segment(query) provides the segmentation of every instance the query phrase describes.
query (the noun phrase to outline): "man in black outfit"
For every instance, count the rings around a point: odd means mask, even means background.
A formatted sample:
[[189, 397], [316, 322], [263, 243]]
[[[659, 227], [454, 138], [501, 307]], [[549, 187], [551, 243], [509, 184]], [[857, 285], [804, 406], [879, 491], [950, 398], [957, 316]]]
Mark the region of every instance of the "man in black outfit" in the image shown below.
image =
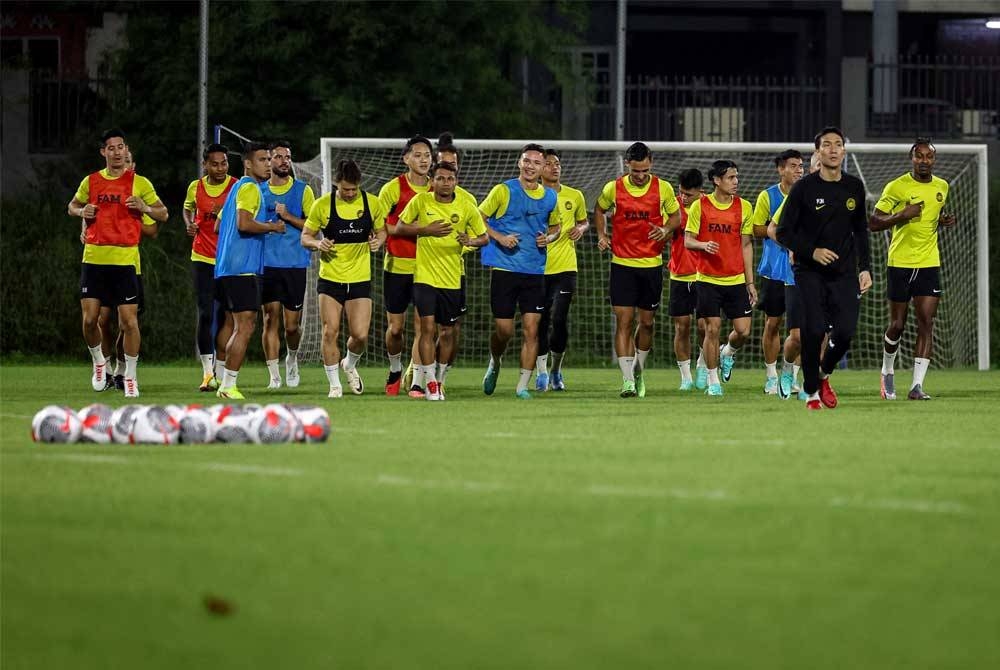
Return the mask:
[[[824, 406], [832, 409], [837, 406], [837, 397], [829, 382], [829, 376], [848, 350], [858, 322], [860, 298], [872, 285], [870, 251], [864, 187], [860, 179], [842, 172], [842, 164], [846, 155], [843, 134], [837, 127], [826, 127], [815, 136], [814, 143], [820, 158], [820, 170], [797, 181], [786, 199], [777, 229], [777, 241], [792, 252], [794, 272], [802, 303], [801, 350], [804, 391], [809, 394], [807, 409], [817, 410]], [[826, 352], [820, 361], [821, 342], [829, 323], [833, 326]]]

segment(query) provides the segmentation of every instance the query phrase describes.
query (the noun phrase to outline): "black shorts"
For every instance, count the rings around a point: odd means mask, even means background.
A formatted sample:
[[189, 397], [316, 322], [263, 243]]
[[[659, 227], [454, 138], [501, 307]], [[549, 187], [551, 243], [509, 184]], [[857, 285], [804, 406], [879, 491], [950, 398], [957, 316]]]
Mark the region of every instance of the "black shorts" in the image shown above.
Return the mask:
[[567, 271], [559, 273], [544, 275], [544, 283], [548, 306], [554, 303], [558, 295], [569, 296], [568, 300], [571, 300], [576, 291], [577, 281], [577, 271]]
[[216, 279], [216, 298], [223, 306], [226, 311], [234, 313], [253, 311], [259, 310], [261, 306], [261, 290], [260, 277], [256, 275], [243, 275], [241, 276], [224, 276]]
[[467, 288], [466, 275], [462, 274], [460, 282], [460, 311], [463, 316], [467, 310]]
[[695, 314], [697, 305], [697, 286], [695, 281], [682, 281], [670, 279], [670, 291], [668, 305], [668, 312], [671, 317], [675, 317], [690, 316]]
[[123, 304], [133, 304], [138, 305], [142, 296], [141, 285], [136, 274], [134, 265], [104, 265], [83, 263], [81, 268], [80, 289], [80, 299], [96, 299], [104, 306], [112, 308]]
[[265, 267], [261, 282], [262, 301], [264, 305], [275, 302], [280, 302], [284, 308], [293, 311], [301, 311], [303, 306], [306, 287], [306, 268], [283, 268]]
[[663, 266], [647, 268], [634, 267], [611, 263], [609, 283], [609, 294], [612, 306], [637, 307], [644, 310], [655, 311], [659, 306], [662, 299], [663, 277]]
[[136, 279], [138, 291], [137, 306], [137, 316], [143, 315], [145, 311], [145, 306], [144, 283], [141, 275], [136, 275]]
[[720, 285], [699, 281], [697, 285], [698, 302], [697, 307], [698, 316], [706, 318], [719, 317], [721, 313], [731, 320], [739, 318], [751, 318], [752, 311], [746, 286], [742, 283], [735, 285]]
[[371, 298], [371, 284], [370, 280], [349, 283], [335, 282], [319, 278], [317, 284], [317, 292], [332, 298], [342, 305], [348, 301], [358, 299]]
[[445, 326], [452, 326], [458, 321], [462, 314], [462, 289], [446, 289], [434, 287], [424, 283], [414, 283], [413, 289], [414, 297], [414, 305], [418, 316], [424, 318], [433, 315], [437, 324]]
[[887, 299], [893, 302], [908, 303], [911, 298], [921, 296], [941, 297], [942, 293], [940, 281], [940, 267], [912, 268], [903, 268], [888, 266], [887, 271]]
[[492, 269], [490, 283], [490, 293], [491, 309], [495, 319], [513, 319], [517, 308], [523, 314], [544, 312], [545, 304], [544, 277], [543, 273], [538, 275]]
[[802, 322], [802, 307], [800, 294], [797, 285], [785, 285], [785, 296], [786, 314], [785, 325], [788, 330], [797, 329], [801, 328]]
[[764, 312], [768, 317], [779, 317], [785, 314], [786, 310], [785, 289], [785, 282], [763, 277], [761, 279], [761, 289], [759, 299], [757, 305], [757, 309]]
[[401, 274], [383, 271], [383, 288], [385, 311], [391, 314], [404, 314], [408, 307], [413, 301], [413, 274]]

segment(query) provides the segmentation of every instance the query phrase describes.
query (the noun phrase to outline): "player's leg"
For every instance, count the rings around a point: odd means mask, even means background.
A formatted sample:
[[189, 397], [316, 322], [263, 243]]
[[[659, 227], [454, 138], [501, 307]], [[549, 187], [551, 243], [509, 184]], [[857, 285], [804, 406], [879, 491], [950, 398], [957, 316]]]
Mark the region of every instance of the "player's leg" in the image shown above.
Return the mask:
[[694, 387], [691, 371], [691, 327], [695, 304], [696, 294], [694, 290], [694, 282], [686, 282], [671, 280], [668, 304], [668, 313], [672, 320], [674, 328], [673, 345], [676, 363], [680, 372], [681, 380], [679, 390], [685, 391], [690, 390]]
[[[423, 390], [426, 385], [426, 379], [422, 371], [418, 369], [420, 343], [423, 331], [419, 320], [414, 312], [413, 321], [414, 336], [411, 346], [411, 355], [410, 364], [407, 371], [411, 373], [410, 386], [410, 392], [415, 393], [419, 397], [423, 397], [424, 393]], [[432, 329], [429, 336], [433, 340], [434, 330]]]
[[[703, 344], [705, 340], [706, 328], [705, 320], [696, 312], [693, 316], [696, 322], [696, 343], [699, 353], [696, 364], [695, 388], [699, 390], [706, 390], [708, 383], [708, 369], [705, 361], [704, 354]], [[697, 283], [695, 283], [695, 302], [697, 304]]]
[[761, 345], [766, 369], [764, 392], [772, 395], [778, 393], [778, 382], [777, 361], [782, 345], [780, 335], [783, 316], [786, 310], [785, 291], [784, 282], [762, 277], [761, 286], [761, 294], [758, 309], [764, 312], [765, 318], [761, 341]]
[[859, 316], [861, 296], [859, 292], [857, 277], [850, 272], [840, 278], [828, 280], [828, 306], [829, 322], [832, 328], [829, 332], [826, 349], [822, 357], [820, 373], [821, 378], [820, 397], [823, 404], [829, 408], [837, 407], [838, 400], [830, 384], [829, 377], [836, 369], [839, 362], [848, 352], [856, 329]]
[[729, 382], [735, 362], [735, 356], [745, 343], [750, 333], [752, 314], [753, 310], [745, 286], [741, 285], [735, 286], [720, 286], [716, 287], [721, 296], [723, 313], [732, 321], [733, 327], [729, 333], [720, 351], [720, 368], [723, 382]]
[[[522, 334], [522, 344], [520, 356], [520, 372], [519, 381], [515, 392], [518, 398], [526, 399], [532, 397], [527, 389], [537, 358], [538, 350], [538, 333], [541, 317], [541, 312], [526, 312], [522, 310], [521, 316]], [[543, 287], [539, 286], [538, 294], [540, 298], [543, 293]]]
[[283, 305], [283, 315], [286, 350], [285, 366], [287, 387], [296, 388], [300, 382], [298, 363], [298, 352], [302, 335], [302, 317], [307, 277], [307, 268], [293, 268], [285, 271], [286, 291], [287, 302]]
[[385, 342], [386, 350], [389, 361], [389, 369], [385, 385], [386, 395], [398, 395], [400, 388], [403, 384], [403, 369], [401, 364], [405, 327], [406, 312], [409, 302], [403, 294], [402, 279], [403, 275], [383, 271], [383, 291], [387, 326], [385, 334]]
[[318, 302], [322, 325], [321, 354], [323, 360], [325, 373], [329, 383], [329, 389], [328, 398], [342, 398], [342, 385], [339, 377], [340, 353], [338, 344], [341, 319], [343, 308], [343, 301], [346, 296], [342, 285], [322, 279], [318, 279]]
[[420, 373], [425, 381], [427, 390], [425, 396], [427, 400], [437, 401], [442, 399], [437, 376], [438, 347], [440, 345], [431, 334], [436, 331], [438, 290], [426, 283], [415, 283], [413, 287], [414, 321], [427, 336], [420, 339], [418, 343], [418, 354], [416, 361]]
[[536, 381], [535, 387], [537, 391], [544, 392], [548, 387], [548, 363], [550, 348], [549, 333], [552, 322], [552, 313], [555, 297], [558, 293], [558, 275], [544, 275], [544, 310], [541, 314], [538, 329], [538, 356], [535, 363]]
[[216, 307], [215, 296], [214, 265], [197, 261], [191, 261], [192, 279], [195, 292], [197, 317], [196, 328], [196, 341], [199, 357], [202, 367], [202, 380], [199, 386], [200, 391], [206, 392], [216, 389], [218, 385], [213, 368], [213, 354], [215, 347], [213, 340], [213, 321]]
[[880, 382], [880, 395], [883, 399], [892, 400], [896, 399], [894, 379], [894, 365], [902, 335], [905, 329], [910, 299], [910, 281], [914, 275], [914, 270], [906, 268], [887, 267], [887, 289], [886, 294], [889, 310], [889, 322], [884, 333], [883, 344], [883, 357]]
[[451, 349], [450, 357], [438, 356], [440, 366], [439, 368], [438, 379], [441, 385], [441, 393], [444, 394], [445, 388], [446, 376], [455, 363], [460, 346], [461, 338], [461, 326], [462, 318], [467, 311], [467, 301], [466, 276], [462, 274], [460, 287], [457, 297], [458, 303], [457, 307], [458, 311], [457, 317], [451, 328], [453, 345]]
[[117, 292], [113, 297], [115, 302], [118, 306], [118, 324], [123, 336], [123, 344], [125, 363], [124, 384], [125, 397], [134, 398], [139, 396], [136, 371], [141, 342], [141, 337], [138, 319], [138, 307], [140, 292], [137, 277], [134, 266], [116, 266], [114, 272], [117, 278], [114, 283]]
[[348, 381], [348, 385], [354, 395], [362, 395], [364, 388], [363, 382], [357, 369], [357, 365], [366, 350], [372, 313], [372, 301], [370, 297], [370, 282], [360, 282], [350, 285], [348, 292], [348, 299], [343, 306], [347, 319], [349, 336], [346, 345], [347, 352], [341, 363], [341, 367], [344, 371]]
[[491, 270], [490, 275], [490, 303], [495, 326], [490, 338], [490, 360], [483, 381], [483, 390], [486, 395], [492, 395], [495, 389], [504, 354], [508, 344], [514, 333], [514, 320], [517, 304], [518, 288], [513, 273], [500, 270]]
[[825, 306], [825, 293], [824, 280], [820, 275], [810, 272], [796, 272], [796, 279], [802, 311], [802, 319], [800, 327], [801, 347], [801, 357], [803, 377], [803, 389], [807, 396], [806, 404], [809, 409], [821, 409], [819, 392], [820, 382], [820, 351], [827, 327], [827, 318]]
[[697, 282], [697, 315], [700, 321], [704, 320], [704, 337], [702, 341], [702, 354], [707, 372], [707, 380], [706, 393], [711, 396], [721, 396], [723, 392], [719, 375], [721, 318], [722, 297], [716, 285], [706, 282]]
[[562, 366], [568, 345], [569, 331], [568, 316], [571, 305], [576, 292], [577, 278], [577, 272], [569, 271], [560, 274], [552, 303], [551, 324], [551, 332], [548, 343], [550, 354], [549, 388], [559, 391], [565, 390], [565, 384], [562, 371]]
[[652, 347], [655, 322], [655, 315], [662, 301], [663, 277], [662, 267], [637, 269], [638, 278], [637, 311], [637, 326], [634, 336], [635, 351], [634, 376], [637, 397], [645, 397], [646, 392], [644, 371], [646, 367], [646, 361]]
[[[124, 341], [124, 334], [121, 328], [118, 326], [113, 348], [116, 364], [115, 364], [113, 381], [116, 389], [124, 390], [124, 379], [126, 364], [125, 360]], [[112, 314], [117, 326], [117, 310], [112, 310]], [[141, 307], [137, 309], [137, 316], [141, 315], [142, 312]]]
[[263, 328], [261, 338], [262, 347], [269, 376], [269, 381], [267, 388], [271, 390], [280, 388], [282, 382], [279, 367], [280, 340], [278, 332], [280, 324], [282, 307], [279, 301], [270, 301], [263, 304], [261, 308]]
[[917, 329], [917, 336], [914, 354], [913, 380], [907, 399], [916, 400], [929, 400], [930, 396], [924, 392], [923, 385], [924, 379], [928, 369], [933, 348], [933, 324], [940, 299], [934, 295], [917, 295], [913, 298]]
[[778, 386], [778, 395], [783, 399], [790, 398], [795, 385], [797, 369], [796, 363], [801, 347], [800, 335], [801, 309], [797, 287], [793, 284], [784, 286], [786, 314], [785, 324], [788, 330], [788, 334], [784, 341], [782, 348], [782, 366]]
[[223, 277], [228, 311], [232, 314], [233, 322], [232, 333], [226, 345], [226, 361], [222, 379], [217, 395], [224, 398], [244, 399], [237, 385], [239, 373], [244, 362], [246, 351], [256, 325], [256, 318], [261, 306], [261, 293], [260, 278], [256, 276]]
[[[105, 389], [116, 388], [124, 389], [124, 384], [118, 385], [117, 379], [124, 379], [124, 363], [119, 367], [117, 362], [120, 354], [124, 354], [118, 350], [118, 342], [121, 338], [121, 330], [117, 325], [117, 307], [101, 304], [98, 322], [101, 334], [101, 349], [106, 361], [105, 380]], [[113, 335], [117, 329], [117, 338]]]
[[102, 303], [110, 302], [105, 286], [106, 281], [103, 275], [103, 266], [82, 263], [81, 267], [80, 288], [80, 300], [83, 338], [92, 358], [92, 389], [100, 392], [107, 388], [108, 367], [102, 344], [102, 334], [99, 324], [100, 311]]

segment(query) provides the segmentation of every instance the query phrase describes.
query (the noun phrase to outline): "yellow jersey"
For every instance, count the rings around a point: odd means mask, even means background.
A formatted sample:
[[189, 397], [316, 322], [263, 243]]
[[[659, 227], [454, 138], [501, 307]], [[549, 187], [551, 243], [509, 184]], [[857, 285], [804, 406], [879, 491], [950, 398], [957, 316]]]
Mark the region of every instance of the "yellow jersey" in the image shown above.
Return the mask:
[[[319, 276], [329, 281], [344, 283], [353, 283], [371, 280], [371, 252], [367, 241], [359, 243], [337, 243], [330, 252], [321, 254], [320, 259]], [[363, 197], [367, 199], [373, 223], [373, 230], [380, 230], [384, 228], [385, 211], [377, 197], [369, 193], [363, 192], [351, 202], [345, 202], [336, 197], [336, 210], [339, 217], [346, 220], [357, 220], [363, 217], [363, 204], [359, 198]], [[314, 232], [321, 230], [329, 224], [332, 194], [326, 194], [315, 200], [306, 220], [304, 228]]]
[[[129, 247], [85, 244], [82, 261], [83, 263], [103, 265], [131, 265], [139, 267], [139, 254], [137, 245]], [[151, 182], [145, 177], [135, 174], [133, 180], [132, 194], [139, 197], [148, 205], [154, 205], [159, 199]], [[79, 202], [88, 203], [90, 194], [89, 175], [84, 177], [74, 197]], [[100, 176], [106, 180], [113, 181], [123, 176], [112, 177], [106, 168], [99, 171]], [[143, 214], [142, 225], [153, 225], [157, 222]]]
[[420, 193], [410, 200], [400, 217], [401, 222], [424, 227], [438, 220], [451, 224], [453, 233], [445, 237], [418, 236], [414, 283], [420, 283], [443, 289], [459, 289], [461, 285], [463, 245], [457, 239], [458, 234], [465, 233], [472, 237], [477, 237], [486, 233], [485, 224], [474, 200], [456, 193], [451, 203], [438, 202], [433, 193]]
[[910, 172], [886, 184], [875, 208], [889, 214], [895, 214], [911, 203], [923, 202], [923, 207], [918, 218], [893, 226], [887, 265], [891, 267], [912, 268], [939, 267], [941, 263], [938, 242], [938, 221], [949, 194], [949, 183], [934, 175], [929, 183], [916, 181]]
[[559, 237], [552, 244], [548, 245], [545, 272], [548, 275], [578, 270], [577, 258], [575, 249], [576, 243], [568, 237], [569, 231], [579, 223], [585, 223], [587, 219], [587, 208], [583, 193], [577, 189], [561, 184], [557, 195], [557, 209], [560, 214], [561, 222]]

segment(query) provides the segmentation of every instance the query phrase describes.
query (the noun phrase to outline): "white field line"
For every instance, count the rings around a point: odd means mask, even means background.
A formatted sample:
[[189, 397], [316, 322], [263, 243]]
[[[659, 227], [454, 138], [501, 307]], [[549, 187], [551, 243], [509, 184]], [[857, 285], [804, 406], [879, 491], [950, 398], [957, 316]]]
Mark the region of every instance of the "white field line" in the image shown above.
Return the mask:
[[199, 470], [240, 474], [253, 474], [267, 476], [300, 476], [304, 474], [303, 470], [292, 468], [276, 467], [248, 464], [217, 462], [196, 463], [188, 462], [161, 462], [145, 460], [139, 460], [123, 456], [99, 454], [48, 453], [36, 453], [35, 458], [60, 460], [86, 463], [124, 465], [141, 465], [146, 466], [191, 468]]
[[925, 513], [950, 514], [968, 515], [973, 514], [974, 510], [963, 504], [951, 501], [892, 499], [873, 499], [836, 497], [829, 501], [829, 507], [848, 508], [857, 508], [878, 510], [907, 511]]
[[199, 469], [217, 472], [226, 472], [242, 474], [254, 474], [268, 476], [290, 476], [294, 477], [303, 475], [304, 471], [299, 469], [230, 463], [213, 462], [194, 465]]
[[112, 464], [129, 464], [133, 460], [123, 456], [96, 454], [50, 453], [40, 453], [35, 455], [38, 458], [62, 460], [81, 462]]
[[416, 479], [394, 475], [380, 474], [375, 480], [377, 484], [382, 485], [408, 487], [427, 489], [456, 489], [480, 492], [485, 492], [509, 489], [510, 487], [501, 483], [482, 482], [466, 480], [438, 480]]
[[668, 498], [686, 500], [705, 500], [716, 501], [733, 499], [724, 490], [716, 490], [699, 491], [684, 489], [675, 489], [632, 488], [609, 485], [593, 485], [586, 489], [587, 494], [597, 496], [649, 498]]

